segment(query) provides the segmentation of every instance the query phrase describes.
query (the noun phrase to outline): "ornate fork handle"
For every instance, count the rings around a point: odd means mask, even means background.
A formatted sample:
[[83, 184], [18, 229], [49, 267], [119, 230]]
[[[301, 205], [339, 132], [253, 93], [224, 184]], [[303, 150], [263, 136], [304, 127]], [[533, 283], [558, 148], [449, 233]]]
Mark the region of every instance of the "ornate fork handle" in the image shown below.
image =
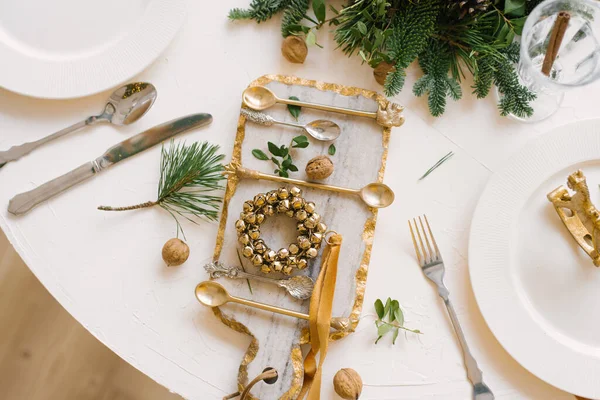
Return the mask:
[[454, 329], [457, 335], [463, 353], [468, 379], [475, 385], [483, 382], [482, 377], [482, 372], [479, 368], [477, 362], [473, 356], [469, 348], [455, 310], [447, 294], [446, 296], [441, 296], [446, 306]]

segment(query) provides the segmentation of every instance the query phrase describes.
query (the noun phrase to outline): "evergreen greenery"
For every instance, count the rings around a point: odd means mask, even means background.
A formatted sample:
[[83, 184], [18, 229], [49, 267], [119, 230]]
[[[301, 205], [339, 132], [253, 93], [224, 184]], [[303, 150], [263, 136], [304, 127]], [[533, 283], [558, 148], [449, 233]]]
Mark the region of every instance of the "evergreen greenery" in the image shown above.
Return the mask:
[[229, 11], [229, 18], [233, 20], [242, 19], [255, 19], [258, 23], [263, 22], [269, 19], [275, 14], [281, 11], [288, 6], [291, 0], [252, 0], [248, 9], [243, 9], [235, 8]]
[[311, 0], [314, 18], [308, 12], [310, 0], [252, 0], [248, 10], [233, 9], [230, 13], [230, 19], [253, 19], [260, 23], [283, 10], [282, 36], [294, 35], [305, 36], [309, 45], [315, 42], [314, 30], [319, 29], [327, 23], [334, 28], [334, 38], [341, 50], [349, 56], [357, 54], [369, 65], [374, 68], [384, 62], [393, 66], [385, 78], [384, 93], [390, 97], [397, 95], [404, 87], [407, 66], [417, 60], [424, 74], [414, 85], [413, 92], [416, 96], [427, 96], [431, 115], [438, 116], [444, 113], [448, 97], [456, 101], [462, 97], [461, 82], [468, 74], [473, 76], [472, 90], [478, 99], [489, 95], [492, 85], [496, 86], [502, 97], [499, 106], [500, 115], [512, 113], [521, 116], [531, 115], [533, 111], [529, 104], [536, 96], [520, 84], [514, 66], [519, 57], [519, 47], [514, 38], [520, 34], [527, 15], [541, 0], [488, 0], [476, 2], [477, 8], [462, 0], [352, 0], [339, 11], [330, 5], [330, 19], [325, 16], [325, 0]]
[[196, 142], [188, 146], [183, 143], [174, 144], [172, 140], [168, 149], [161, 148], [160, 175], [157, 200], [126, 207], [119, 207], [99, 206], [98, 210], [109, 211], [124, 211], [150, 207], [158, 205], [169, 213], [175, 220], [179, 231], [181, 227], [177, 218], [179, 216], [196, 223], [192, 217], [201, 217], [211, 220], [217, 220], [218, 212], [223, 197], [211, 195], [212, 191], [224, 189], [220, 182], [224, 179], [221, 173], [223, 169], [221, 162], [224, 158], [223, 154], [218, 154], [219, 146], [206, 142], [200, 143]]
[[289, 4], [283, 13], [281, 28], [281, 31], [284, 38], [297, 31], [297, 27], [306, 14], [309, 6], [309, 0], [289, 0], [288, 2]]
[[449, 75], [449, 68], [452, 61], [451, 55], [449, 47], [446, 43], [434, 40], [430, 40], [428, 44], [419, 57], [419, 64], [424, 74], [421, 78], [416, 81], [413, 87], [413, 93], [417, 96], [428, 95], [428, 102], [430, 111], [433, 116], [439, 116], [444, 112], [446, 103], [447, 96], [454, 100], [459, 100], [462, 96], [462, 91], [458, 81], [455, 77]]

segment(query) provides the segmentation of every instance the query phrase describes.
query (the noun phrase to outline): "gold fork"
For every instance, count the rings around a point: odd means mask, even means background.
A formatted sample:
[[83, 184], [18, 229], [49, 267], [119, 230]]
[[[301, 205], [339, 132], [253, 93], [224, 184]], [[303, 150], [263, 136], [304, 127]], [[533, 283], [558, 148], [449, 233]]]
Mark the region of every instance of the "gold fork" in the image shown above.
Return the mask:
[[[438, 293], [443, 300], [446, 306], [453, 326], [458, 338], [463, 353], [468, 380], [473, 384], [473, 400], [493, 400], [494, 396], [488, 386], [483, 382], [482, 373], [468, 346], [457, 316], [452, 304], [449, 299], [449, 292], [443, 283], [443, 279], [445, 271], [443, 260], [426, 216], [424, 214], [423, 219], [419, 216], [418, 223], [416, 218], [408, 222], [417, 258], [422, 270], [426, 277], [434, 283], [437, 287]], [[425, 226], [423, 223], [424, 218]]]

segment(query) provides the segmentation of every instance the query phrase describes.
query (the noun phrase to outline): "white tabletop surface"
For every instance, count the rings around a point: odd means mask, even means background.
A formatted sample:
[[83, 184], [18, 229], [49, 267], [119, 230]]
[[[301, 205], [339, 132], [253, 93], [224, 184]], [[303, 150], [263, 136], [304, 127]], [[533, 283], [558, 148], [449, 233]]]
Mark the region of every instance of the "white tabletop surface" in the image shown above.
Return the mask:
[[[99, 204], [124, 205], [155, 199], [158, 174], [159, 146], [125, 162], [18, 218], [6, 213], [9, 199], [100, 155], [107, 148], [134, 133], [173, 118], [195, 112], [211, 112], [215, 119], [211, 126], [183, 136], [187, 141], [206, 140], [220, 144], [229, 158], [235, 133], [241, 92], [251, 80], [268, 73], [293, 74], [312, 79], [379, 90], [369, 67], [361, 64], [359, 56], [348, 59], [336, 48], [325, 28], [317, 36], [326, 49], [312, 48], [304, 65], [289, 64], [280, 54], [279, 18], [263, 24], [229, 22], [226, 16], [230, 7], [248, 5], [248, 0], [202, 2], [189, 0], [187, 22], [167, 52], [135, 79], [151, 81], [160, 93], [152, 110], [142, 120], [129, 127], [96, 126], [55, 142], [0, 170], [0, 226], [25, 262], [57, 300], [97, 338], [134, 366], [177, 394], [190, 399], [219, 399], [236, 389], [237, 370], [248, 340], [222, 325], [209, 310], [198, 304], [193, 295], [195, 285], [207, 277], [201, 265], [212, 255], [217, 224], [184, 225], [191, 250], [190, 260], [180, 268], [165, 269], [159, 254], [164, 241], [175, 235], [175, 225], [169, 215], [159, 208], [120, 214], [103, 213], [95, 209]], [[467, 250], [470, 221], [479, 196], [491, 174], [527, 142], [558, 125], [600, 116], [597, 100], [598, 84], [568, 92], [561, 110], [547, 121], [527, 126], [499, 116], [492, 96], [480, 101], [469, 95], [471, 82], [463, 82], [464, 100], [449, 103], [446, 112], [440, 119], [429, 116], [425, 99], [412, 97], [411, 86], [420, 73], [411, 68], [404, 91], [394, 100], [406, 106], [406, 123], [392, 132], [385, 182], [396, 191], [396, 203], [379, 214], [362, 319], [355, 334], [331, 345], [324, 370], [323, 399], [336, 398], [330, 383], [335, 372], [344, 366], [357, 369], [365, 383], [362, 399], [470, 399], [470, 386], [466, 379], [461, 354], [442, 302], [417, 266], [406, 225], [407, 219], [427, 212], [447, 264], [446, 281], [466, 335], [488, 383], [498, 399], [569, 399], [573, 397], [534, 377], [511, 358], [497, 342], [483, 320], [475, 302], [468, 277]], [[108, 93], [70, 101], [37, 100], [0, 89], [0, 149], [38, 138], [100, 111]], [[399, 300], [405, 311], [407, 326], [420, 329], [425, 335], [401, 335], [394, 347], [387, 338], [375, 345], [373, 301], [390, 296]], [[420, 175], [451, 149], [457, 155], [422, 182], [416, 182]]]

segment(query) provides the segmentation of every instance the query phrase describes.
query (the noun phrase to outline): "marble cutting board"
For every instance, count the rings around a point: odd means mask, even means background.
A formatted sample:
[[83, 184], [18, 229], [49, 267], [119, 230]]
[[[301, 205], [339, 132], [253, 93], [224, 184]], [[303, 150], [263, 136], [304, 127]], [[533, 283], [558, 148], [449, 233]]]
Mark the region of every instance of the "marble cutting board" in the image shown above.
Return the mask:
[[[238, 385], [240, 390], [266, 367], [276, 368], [280, 379], [273, 385], [259, 384], [251, 391], [254, 399], [294, 399], [300, 390], [303, 374], [303, 357], [301, 345], [308, 343], [308, 322], [232, 304], [214, 309], [215, 314], [227, 326], [251, 338], [250, 344], [241, 362], [238, 374]], [[343, 236], [332, 316], [351, 317], [355, 328], [361, 311], [374, 232], [377, 210], [366, 207], [358, 197], [302, 187], [305, 200], [315, 202], [318, 212], [330, 230], [334, 230]], [[335, 143], [337, 151], [331, 158], [335, 166], [334, 173], [325, 182], [330, 184], [352, 188], [360, 188], [371, 182], [382, 181], [391, 129], [379, 126], [375, 120], [303, 108], [299, 120], [303, 124], [316, 119], [331, 119], [340, 125], [342, 133]], [[376, 92], [333, 84], [323, 83], [289, 76], [267, 75], [252, 82], [250, 86], [264, 85], [280, 97], [296, 96], [303, 101], [376, 112], [378, 104], [387, 105], [387, 100]], [[236, 249], [240, 249], [234, 225], [244, 201], [253, 199], [254, 195], [287, 185], [264, 181], [239, 180], [235, 177], [229, 177], [215, 250], [214, 259], [228, 265], [239, 265]], [[239, 162], [245, 167], [273, 174], [274, 166], [271, 162], [256, 159], [250, 152], [259, 148], [268, 154], [267, 141], [288, 146], [293, 137], [304, 133], [300, 130], [278, 125], [267, 127], [247, 121], [240, 115], [232, 158], [232, 162]], [[220, 283], [226, 287], [232, 295], [307, 313], [309, 302], [294, 299], [278, 286], [252, 281], [252, 294], [245, 280], [219, 279]], [[275, 249], [288, 246], [296, 237], [295, 221], [283, 215], [277, 215], [266, 220], [261, 227], [261, 236], [269, 246]], [[309, 137], [310, 145], [304, 149], [294, 149], [292, 153], [294, 161], [300, 171], [292, 174], [293, 178], [306, 179], [304, 168], [308, 160], [317, 155], [327, 155], [329, 143], [319, 142]], [[264, 112], [279, 120], [296, 123], [284, 105], [277, 105]], [[306, 270], [293, 272], [310, 275], [316, 280], [319, 273], [322, 249], [318, 258], [312, 262]], [[243, 259], [245, 270], [250, 273], [260, 274], [259, 270], [251, 265], [249, 260]], [[337, 333], [332, 331], [331, 340], [341, 339], [351, 332]], [[272, 272], [268, 277], [279, 278], [284, 277]]]

